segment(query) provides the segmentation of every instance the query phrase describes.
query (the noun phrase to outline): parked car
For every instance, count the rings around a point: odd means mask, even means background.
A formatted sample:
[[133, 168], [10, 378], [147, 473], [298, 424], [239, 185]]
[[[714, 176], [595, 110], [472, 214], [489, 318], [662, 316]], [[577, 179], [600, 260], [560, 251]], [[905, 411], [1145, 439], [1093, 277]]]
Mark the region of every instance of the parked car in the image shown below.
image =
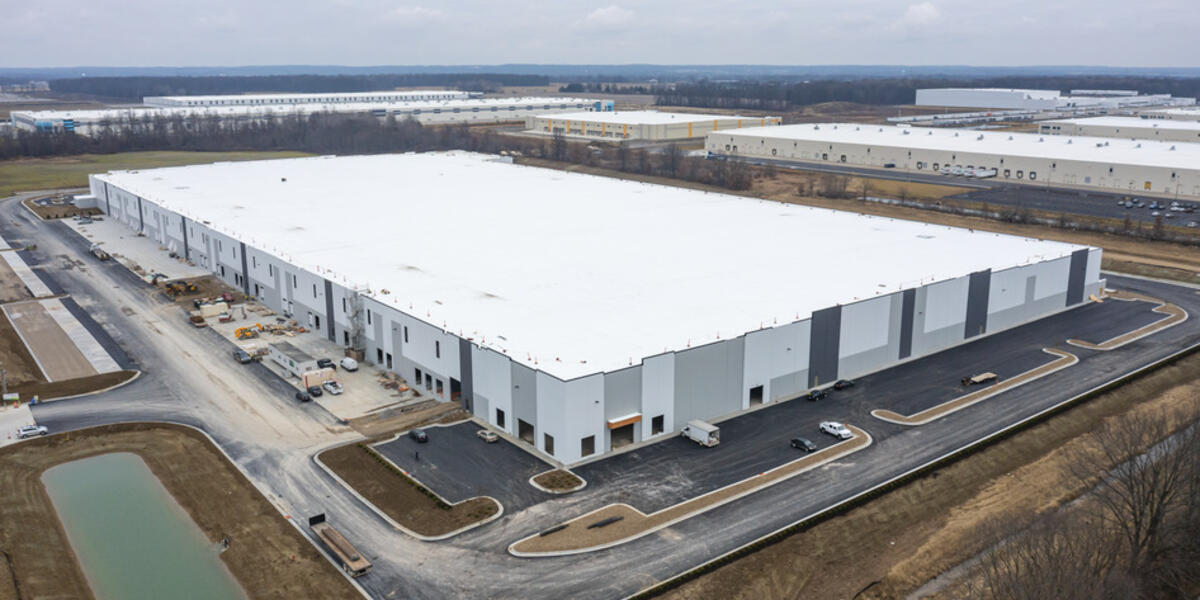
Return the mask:
[[350, 372], [358, 371], [359, 366], [356, 360], [349, 357], [345, 357], [340, 360], [340, 364], [343, 369]]
[[831, 421], [824, 421], [819, 424], [819, 428], [822, 432], [841, 439], [848, 439], [854, 436], [852, 432], [844, 425], [839, 422]]
[[317, 360], [317, 366], [320, 368], [330, 368], [336, 370], [336, 366], [334, 362], [330, 359], [326, 358], [321, 358]]
[[342, 394], [344, 390], [342, 386], [339, 382], [333, 380], [329, 380], [322, 384], [323, 388], [332, 395], [338, 395]]
[[38, 436], [43, 436], [48, 434], [48, 430], [45, 426], [33, 425], [26, 425], [18, 428], [17, 431], [18, 438], [23, 439]]
[[809, 391], [807, 398], [810, 401], [815, 401], [824, 399], [828, 396], [827, 391], [823, 390], [814, 389]]
[[235, 361], [241, 364], [247, 364], [253, 361], [252, 355], [241, 349], [237, 349], [232, 352], [232, 355]]
[[315, 385], [313, 386], [309, 386], [307, 389], [308, 394], [313, 398], [322, 396], [323, 394], [322, 387]]
[[855, 383], [851, 380], [842, 379], [835, 382], [832, 387], [836, 390], [842, 390], [854, 387]]
[[414, 429], [409, 431], [408, 435], [412, 439], [419, 443], [424, 443], [428, 442], [429, 438], [427, 433], [422, 429]]
[[493, 443], [498, 441], [499, 437], [496, 433], [490, 430], [482, 429], [478, 430], [476, 435], [481, 439], [488, 443]]
[[300, 390], [295, 393], [295, 399], [300, 402], [308, 402], [312, 399], [308, 392]]
[[790, 442], [791, 447], [797, 449], [801, 450], [807, 453], [815, 451], [818, 448], [814, 442], [802, 437], [792, 438]]

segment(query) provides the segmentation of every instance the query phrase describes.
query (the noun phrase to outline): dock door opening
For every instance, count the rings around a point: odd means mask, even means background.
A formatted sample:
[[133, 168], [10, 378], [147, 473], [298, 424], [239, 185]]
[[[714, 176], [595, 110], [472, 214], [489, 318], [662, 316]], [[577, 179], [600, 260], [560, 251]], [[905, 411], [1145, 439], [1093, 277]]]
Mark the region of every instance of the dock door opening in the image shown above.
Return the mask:
[[760, 385], [750, 388], [749, 395], [749, 406], [755, 406], [763, 404], [764, 387]]

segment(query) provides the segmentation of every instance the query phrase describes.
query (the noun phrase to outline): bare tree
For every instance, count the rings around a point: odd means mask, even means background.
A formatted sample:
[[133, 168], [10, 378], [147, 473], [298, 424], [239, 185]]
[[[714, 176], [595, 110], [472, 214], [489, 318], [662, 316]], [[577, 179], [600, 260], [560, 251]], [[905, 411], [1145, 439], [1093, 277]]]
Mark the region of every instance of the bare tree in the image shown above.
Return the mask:
[[567, 142], [561, 131], [555, 131], [552, 137], [550, 145], [550, 156], [552, 160], [561, 161], [565, 160], [567, 152]]
[[1196, 460], [1189, 452], [1181, 451], [1177, 440], [1168, 438], [1171, 434], [1171, 419], [1165, 412], [1151, 414], [1131, 414], [1110, 422], [1091, 435], [1088, 443], [1071, 454], [1068, 472], [1072, 477], [1092, 490], [1083, 506], [1097, 528], [1115, 534], [1121, 542], [1126, 572], [1133, 577], [1148, 573], [1166, 546], [1167, 523], [1181, 516], [1187, 508], [1190, 470]]
[[677, 144], [670, 144], [664, 150], [662, 157], [662, 165], [664, 174], [673, 177], [678, 175], [682, 161], [683, 153]]

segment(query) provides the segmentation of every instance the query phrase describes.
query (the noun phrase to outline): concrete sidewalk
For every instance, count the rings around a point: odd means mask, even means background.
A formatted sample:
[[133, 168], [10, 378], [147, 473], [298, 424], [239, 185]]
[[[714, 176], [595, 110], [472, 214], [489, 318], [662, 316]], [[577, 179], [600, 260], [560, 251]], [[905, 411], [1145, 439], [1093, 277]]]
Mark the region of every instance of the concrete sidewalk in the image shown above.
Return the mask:
[[0, 252], [0, 256], [27, 288], [33, 297], [37, 298], [53, 296], [54, 294], [50, 289], [25, 262], [19, 254], [14, 250], [9, 252]]
[[147, 279], [154, 273], [161, 273], [169, 280], [198, 277], [209, 275], [209, 271], [201, 266], [192, 265], [180, 258], [172, 258], [167, 250], [152, 239], [142, 236], [117, 221], [107, 218], [86, 224], [69, 219], [59, 220], [93, 243], [97, 244], [125, 266]]

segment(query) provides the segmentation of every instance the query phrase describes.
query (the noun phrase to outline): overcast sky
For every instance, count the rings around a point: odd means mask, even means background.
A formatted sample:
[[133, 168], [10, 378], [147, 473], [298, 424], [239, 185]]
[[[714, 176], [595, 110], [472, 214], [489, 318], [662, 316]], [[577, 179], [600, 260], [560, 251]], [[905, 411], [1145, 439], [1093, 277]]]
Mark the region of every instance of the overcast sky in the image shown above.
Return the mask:
[[215, 66], [297, 64], [378, 65], [536, 63], [791, 64], [895, 64], [1200, 66], [1200, 2], [1196, 0], [1009, 0], [1002, 2], [971, 0], [722, 0], [585, 2], [573, 0], [119, 0], [0, 0], [5, 25], [0, 40], [0, 67], [75, 66]]

